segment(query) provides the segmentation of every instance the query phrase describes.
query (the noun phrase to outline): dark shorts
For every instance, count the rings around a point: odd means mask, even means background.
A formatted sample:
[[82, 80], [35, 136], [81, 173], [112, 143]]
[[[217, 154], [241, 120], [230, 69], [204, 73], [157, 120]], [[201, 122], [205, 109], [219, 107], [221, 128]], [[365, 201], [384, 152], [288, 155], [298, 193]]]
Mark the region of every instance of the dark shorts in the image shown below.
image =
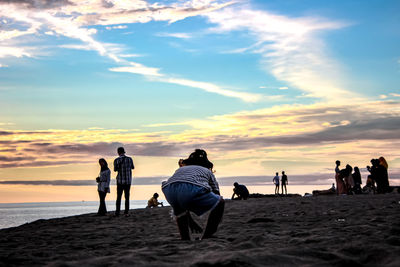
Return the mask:
[[187, 211], [191, 211], [200, 216], [205, 213], [215, 208], [220, 201], [221, 197], [203, 187], [188, 183], [182, 182], [177, 182], [168, 185], [162, 189], [167, 201], [172, 207], [174, 211], [174, 216], [179, 216], [183, 214]]

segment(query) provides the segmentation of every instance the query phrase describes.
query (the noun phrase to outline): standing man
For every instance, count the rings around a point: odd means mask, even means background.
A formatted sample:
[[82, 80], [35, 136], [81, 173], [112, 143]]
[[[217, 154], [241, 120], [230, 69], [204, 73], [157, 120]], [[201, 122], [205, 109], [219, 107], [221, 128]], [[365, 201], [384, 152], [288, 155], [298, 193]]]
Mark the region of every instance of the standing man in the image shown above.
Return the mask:
[[132, 158], [125, 155], [125, 151], [123, 147], [119, 147], [117, 150], [119, 157], [114, 160], [114, 171], [118, 173], [116, 178], [117, 180], [117, 194], [116, 207], [116, 211], [115, 215], [119, 217], [120, 211], [120, 207], [121, 203], [122, 193], [124, 193], [125, 199], [125, 206], [124, 215], [128, 216], [129, 209], [129, 205], [130, 189], [132, 181], [132, 169], [134, 169], [134, 166]]
[[275, 185], [275, 194], [278, 195], [279, 193], [279, 174], [280, 173], [276, 172], [276, 176], [273, 178], [273, 182]]
[[285, 171], [282, 171], [282, 175], [281, 180], [282, 186], [281, 184], [282, 188], [282, 195], [283, 193], [283, 189], [285, 189], [285, 193], [287, 196], [287, 190], [286, 186], [288, 183], [288, 179], [286, 173], [285, 175]]

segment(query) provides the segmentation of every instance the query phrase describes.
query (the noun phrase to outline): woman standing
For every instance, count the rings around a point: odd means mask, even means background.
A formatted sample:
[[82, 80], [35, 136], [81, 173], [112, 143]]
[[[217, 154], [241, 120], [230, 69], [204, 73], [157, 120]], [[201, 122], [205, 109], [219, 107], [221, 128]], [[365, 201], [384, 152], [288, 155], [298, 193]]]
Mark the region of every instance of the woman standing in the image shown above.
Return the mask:
[[100, 173], [96, 180], [98, 184], [98, 192], [100, 200], [100, 204], [99, 209], [97, 214], [101, 216], [106, 215], [107, 211], [105, 202], [106, 194], [111, 192], [109, 187], [110, 183], [110, 178], [111, 172], [105, 159], [102, 158], [98, 160], [101, 168]]

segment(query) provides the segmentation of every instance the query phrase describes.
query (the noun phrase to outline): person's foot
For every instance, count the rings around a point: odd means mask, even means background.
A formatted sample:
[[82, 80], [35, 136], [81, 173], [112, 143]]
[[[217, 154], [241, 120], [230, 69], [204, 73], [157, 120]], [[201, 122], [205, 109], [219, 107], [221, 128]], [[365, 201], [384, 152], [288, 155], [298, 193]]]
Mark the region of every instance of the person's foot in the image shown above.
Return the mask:
[[119, 213], [115, 213], [114, 215], [115, 217], [119, 217], [120, 214]]
[[130, 215], [127, 213], [124, 214], [125, 217], [129, 217]]

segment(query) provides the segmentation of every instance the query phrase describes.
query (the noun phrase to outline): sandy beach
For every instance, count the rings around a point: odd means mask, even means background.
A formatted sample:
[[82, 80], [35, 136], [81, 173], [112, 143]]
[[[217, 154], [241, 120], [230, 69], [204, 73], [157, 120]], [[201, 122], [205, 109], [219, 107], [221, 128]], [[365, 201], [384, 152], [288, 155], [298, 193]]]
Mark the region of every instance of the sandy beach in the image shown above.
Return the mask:
[[170, 215], [170, 208], [146, 209], [131, 210], [131, 217], [115, 217], [110, 213], [104, 218], [89, 214], [58, 219], [42, 220], [16, 227], [0, 230], [0, 266], [177, 266], [255, 266], [278, 265], [290, 266], [297, 265], [315, 266], [328, 265], [377, 266], [400, 266], [400, 194], [395, 194], [381, 195], [333, 196], [305, 197], [275, 197], [252, 199], [245, 201], [227, 201], [224, 218], [215, 237], [207, 240], [181, 241], [175, 224]]

